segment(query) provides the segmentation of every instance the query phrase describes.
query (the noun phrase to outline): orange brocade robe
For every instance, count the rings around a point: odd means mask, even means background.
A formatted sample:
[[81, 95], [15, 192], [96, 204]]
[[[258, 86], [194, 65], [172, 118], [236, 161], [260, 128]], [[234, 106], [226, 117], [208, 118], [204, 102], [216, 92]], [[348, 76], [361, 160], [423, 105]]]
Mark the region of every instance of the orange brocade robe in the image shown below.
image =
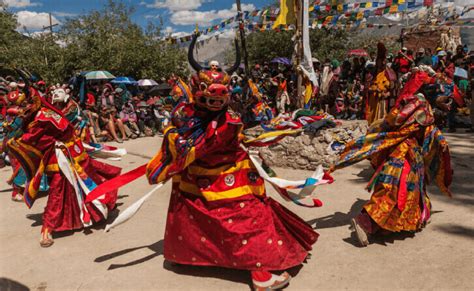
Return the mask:
[[386, 75], [386, 71], [382, 71], [376, 75], [369, 88], [366, 110], [366, 119], [369, 125], [378, 120], [383, 119], [387, 112], [387, 102], [386, 95], [389, 94], [390, 86], [390, 81]]
[[419, 229], [430, 219], [431, 204], [426, 189], [426, 185], [433, 180], [442, 191], [451, 197], [449, 189], [452, 179], [452, 172], [448, 145], [440, 130], [433, 125], [434, 119], [429, 103], [423, 97], [409, 96], [404, 103], [391, 110], [382, 122], [374, 125], [368, 134], [348, 143], [335, 167], [341, 168], [351, 165], [364, 159], [370, 159], [373, 166], [376, 170], [368, 186], [368, 190], [373, 192], [369, 202], [364, 205], [364, 209], [370, 217], [380, 228], [394, 232], [405, 231], [414, 231]]

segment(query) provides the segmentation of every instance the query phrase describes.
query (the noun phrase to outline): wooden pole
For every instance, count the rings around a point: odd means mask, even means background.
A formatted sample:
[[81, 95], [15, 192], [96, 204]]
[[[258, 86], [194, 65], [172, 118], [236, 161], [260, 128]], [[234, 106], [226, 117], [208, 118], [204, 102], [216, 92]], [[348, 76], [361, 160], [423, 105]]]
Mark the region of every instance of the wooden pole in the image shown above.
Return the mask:
[[240, 33], [241, 45], [242, 53], [244, 61], [244, 71], [246, 76], [249, 77], [250, 75], [250, 69], [248, 63], [248, 56], [246, 46], [244, 23], [243, 15], [241, 7], [241, 2], [240, 0], [236, 0], [236, 2], [239, 18], [239, 29]]
[[302, 73], [298, 69], [301, 63], [303, 55], [303, 10], [303, 0], [296, 0], [295, 3], [296, 7], [295, 8], [297, 18], [296, 33], [297, 38], [296, 39], [297, 43], [296, 47], [296, 51], [297, 85], [297, 93], [298, 107], [303, 108], [304, 106], [304, 96], [302, 96], [302, 77], [303, 79]]
[[53, 28], [54, 26], [58, 26], [58, 24], [54, 24], [53, 26], [52, 21], [52, 15], [53, 14], [49, 13], [49, 26], [43, 26], [43, 29], [48, 29], [50, 30], [50, 34], [53, 35]]

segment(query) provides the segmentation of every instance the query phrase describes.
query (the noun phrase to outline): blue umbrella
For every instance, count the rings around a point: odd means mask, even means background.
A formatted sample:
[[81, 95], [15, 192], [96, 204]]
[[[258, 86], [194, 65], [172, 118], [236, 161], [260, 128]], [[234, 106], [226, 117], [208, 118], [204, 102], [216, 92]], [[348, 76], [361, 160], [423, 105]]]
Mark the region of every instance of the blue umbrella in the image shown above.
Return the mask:
[[283, 57], [276, 57], [278, 58], [274, 58], [271, 62], [272, 63], [278, 63], [286, 65], [291, 65], [291, 61], [287, 58]]
[[134, 79], [130, 77], [126, 77], [122, 76], [120, 77], [118, 77], [111, 81], [111, 83], [118, 84], [133, 85], [137, 84], [137, 81]]

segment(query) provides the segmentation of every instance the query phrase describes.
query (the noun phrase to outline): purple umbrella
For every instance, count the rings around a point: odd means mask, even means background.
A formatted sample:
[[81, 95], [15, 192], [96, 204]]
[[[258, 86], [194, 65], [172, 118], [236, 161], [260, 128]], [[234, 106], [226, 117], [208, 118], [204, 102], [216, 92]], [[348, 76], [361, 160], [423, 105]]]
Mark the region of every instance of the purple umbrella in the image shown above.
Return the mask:
[[277, 63], [287, 65], [291, 65], [291, 61], [287, 58], [283, 57], [276, 57], [278, 58], [274, 58], [271, 62], [272, 63]]
[[155, 81], [151, 79], [142, 79], [138, 81], [138, 85], [143, 87], [148, 86], [155, 86], [159, 84]]

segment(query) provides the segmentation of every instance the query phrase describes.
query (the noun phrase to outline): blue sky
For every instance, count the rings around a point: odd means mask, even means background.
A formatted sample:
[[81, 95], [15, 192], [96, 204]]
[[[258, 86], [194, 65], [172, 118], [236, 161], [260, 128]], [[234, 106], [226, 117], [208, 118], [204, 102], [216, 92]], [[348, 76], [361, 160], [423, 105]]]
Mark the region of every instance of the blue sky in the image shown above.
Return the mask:
[[[235, 14], [235, 0], [122, 0], [125, 4], [132, 5], [136, 8], [136, 12], [132, 15], [132, 20], [141, 25], [144, 26], [150, 21], [158, 24], [160, 15], [164, 22], [164, 28], [167, 32], [177, 34], [181, 32], [191, 32], [194, 28], [197, 21], [201, 27], [206, 27], [230, 17]], [[53, 16], [53, 22], [63, 23], [66, 17], [73, 17], [77, 15], [82, 14], [94, 9], [99, 9], [108, 1], [104, 0], [2, 0], [8, 4], [10, 10], [16, 13], [21, 26], [26, 28], [29, 32], [42, 30], [43, 26], [48, 25], [48, 13], [51, 12]], [[245, 10], [252, 10], [276, 2], [273, 0], [242, 0], [242, 5]]]

